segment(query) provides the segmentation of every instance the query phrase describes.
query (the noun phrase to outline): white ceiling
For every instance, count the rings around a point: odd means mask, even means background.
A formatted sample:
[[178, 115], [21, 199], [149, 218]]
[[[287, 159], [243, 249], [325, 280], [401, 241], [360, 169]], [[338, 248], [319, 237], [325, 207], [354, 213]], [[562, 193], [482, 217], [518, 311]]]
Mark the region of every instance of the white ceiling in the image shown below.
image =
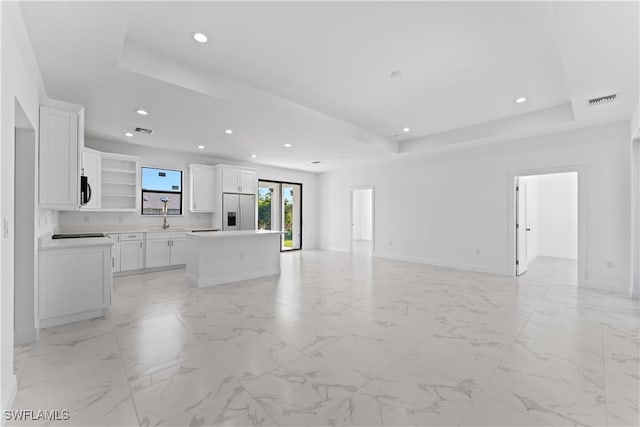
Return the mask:
[[[544, 133], [554, 128], [584, 126], [630, 118], [638, 98], [638, 3], [524, 2], [149, 2], [132, 3], [72, 2], [23, 2], [23, 13], [49, 97], [85, 105], [87, 134], [92, 137], [193, 152], [202, 144], [207, 155], [313, 171], [323, 171], [361, 165], [434, 149], [446, 149], [517, 135]], [[586, 108], [587, 98], [619, 92], [617, 103]], [[122, 134], [136, 126], [153, 128], [154, 134], [126, 139]], [[196, 44], [190, 37], [195, 30], [208, 34], [208, 44]], [[140, 118], [133, 110], [142, 106], [152, 115]], [[519, 95], [529, 98], [523, 105], [513, 102]], [[402, 71], [401, 78], [389, 77], [394, 70]], [[235, 131], [231, 136], [223, 134], [228, 127]]]

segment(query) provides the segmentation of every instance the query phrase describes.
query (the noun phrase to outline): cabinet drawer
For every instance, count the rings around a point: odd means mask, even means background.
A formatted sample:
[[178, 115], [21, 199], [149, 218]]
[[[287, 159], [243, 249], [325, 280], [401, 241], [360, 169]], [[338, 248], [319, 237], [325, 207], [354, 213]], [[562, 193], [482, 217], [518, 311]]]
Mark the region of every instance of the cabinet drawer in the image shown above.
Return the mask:
[[167, 240], [185, 238], [185, 231], [181, 231], [179, 232], [148, 232], [146, 236], [146, 240]]
[[144, 239], [143, 238], [143, 233], [127, 233], [125, 234], [120, 234], [120, 241], [140, 240]]

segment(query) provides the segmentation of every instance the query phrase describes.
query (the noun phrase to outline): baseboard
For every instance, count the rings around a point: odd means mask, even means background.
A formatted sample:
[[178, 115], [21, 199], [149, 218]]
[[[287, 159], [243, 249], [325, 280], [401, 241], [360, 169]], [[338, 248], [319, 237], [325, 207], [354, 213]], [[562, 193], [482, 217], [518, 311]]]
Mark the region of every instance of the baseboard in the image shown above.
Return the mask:
[[201, 278], [199, 279], [194, 275], [187, 273], [187, 279], [193, 286], [203, 288], [201, 287], [206, 287], [220, 285], [258, 278], [280, 275], [280, 266], [276, 268], [272, 268], [255, 271], [239, 273], [228, 274], [217, 276], [214, 278]]
[[453, 269], [491, 274], [503, 276], [508, 276], [512, 273], [500, 269], [488, 268], [483, 266], [451, 262], [440, 260], [411, 256], [401, 255], [382, 252], [374, 252], [373, 256], [388, 259], [407, 262], [423, 264], [440, 267]]
[[586, 281], [579, 282], [579, 286], [585, 288], [603, 291], [619, 294], [623, 294], [629, 296], [633, 298], [634, 297], [632, 293], [630, 293], [628, 287], [624, 285], [607, 283], [594, 281], [584, 280]]
[[113, 275], [114, 278], [123, 277], [133, 275], [137, 275], [165, 271], [180, 269], [185, 268], [187, 264], [180, 264], [176, 265], [173, 265], [157, 267], [134, 270], [131, 270], [118, 272], [114, 272]]
[[323, 248], [322, 250], [335, 252], [346, 253], [351, 253], [351, 251], [347, 248], [339, 248], [331, 247], [329, 248]]
[[14, 345], [22, 345], [31, 343], [37, 341], [37, 331], [34, 326], [34, 328], [30, 328], [26, 330], [16, 330], [14, 333]]
[[7, 396], [6, 400], [2, 402], [1, 414], [3, 415], [0, 419], [0, 426], [5, 426], [4, 411], [6, 410], [10, 410], [12, 407], [16, 397], [17, 393], [17, 379], [15, 375], [16, 374], [12, 374], [8, 382], [8, 389]]
[[84, 312], [45, 319], [40, 319], [40, 328], [46, 328], [60, 325], [74, 322], [84, 320], [101, 317], [105, 316], [105, 309], [98, 309]]

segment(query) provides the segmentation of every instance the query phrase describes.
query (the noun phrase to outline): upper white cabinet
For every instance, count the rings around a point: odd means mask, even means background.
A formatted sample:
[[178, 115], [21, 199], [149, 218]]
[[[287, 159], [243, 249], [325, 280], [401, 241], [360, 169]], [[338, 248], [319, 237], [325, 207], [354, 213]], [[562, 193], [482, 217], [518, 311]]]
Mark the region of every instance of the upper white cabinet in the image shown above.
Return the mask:
[[50, 104], [40, 106], [39, 155], [39, 203], [41, 207], [60, 210], [73, 210], [78, 209], [80, 202], [79, 182], [80, 178], [80, 150], [84, 144], [84, 109], [80, 106], [51, 100]]
[[255, 194], [257, 189], [257, 178], [256, 171], [252, 169], [235, 167], [223, 165], [220, 165], [222, 182], [222, 193], [232, 193]]
[[240, 192], [250, 194], [257, 194], [257, 175], [255, 171], [251, 170], [240, 170]]
[[137, 211], [141, 209], [139, 201], [140, 194], [139, 163], [139, 157], [111, 153], [101, 152], [101, 210], [106, 211]]
[[83, 209], [99, 209], [101, 205], [101, 153], [97, 151], [84, 148], [82, 151], [81, 158], [81, 165], [80, 174], [88, 179], [88, 183], [90, 194], [90, 200], [85, 204], [79, 206]]
[[189, 164], [189, 171], [190, 195], [190, 206], [189, 210], [192, 212], [215, 212], [214, 202], [215, 196], [214, 190], [215, 174], [215, 170], [212, 166]]

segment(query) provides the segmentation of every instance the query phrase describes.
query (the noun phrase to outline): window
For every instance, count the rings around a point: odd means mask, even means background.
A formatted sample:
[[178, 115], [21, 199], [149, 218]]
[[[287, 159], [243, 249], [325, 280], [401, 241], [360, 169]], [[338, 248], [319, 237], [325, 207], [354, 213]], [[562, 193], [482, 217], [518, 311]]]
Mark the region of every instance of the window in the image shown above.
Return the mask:
[[156, 168], [142, 167], [142, 215], [163, 215], [163, 210], [166, 202], [167, 215], [182, 215], [182, 171], [178, 170], [160, 169]]

